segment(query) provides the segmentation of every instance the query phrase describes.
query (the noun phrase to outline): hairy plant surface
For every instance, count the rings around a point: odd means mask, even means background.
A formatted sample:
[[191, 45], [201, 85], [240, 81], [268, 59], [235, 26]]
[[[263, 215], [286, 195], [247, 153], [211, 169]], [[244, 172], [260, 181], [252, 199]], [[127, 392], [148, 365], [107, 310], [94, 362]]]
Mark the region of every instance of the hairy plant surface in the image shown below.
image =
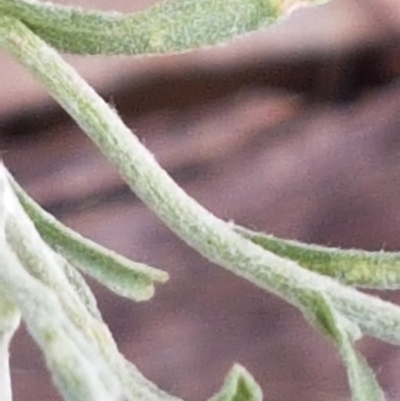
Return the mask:
[[[264, 29], [280, 20], [287, 11], [284, 0], [171, 0], [158, 3], [144, 11], [128, 15], [111, 12], [97, 12], [32, 0], [0, 0], [0, 46], [31, 72], [71, 116], [114, 166], [136, 194], [171, 230], [208, 259], [262, 288], [279, 296], [299, 308], [307, 320], [335, 345], [346, 367], [353, 401], [383, 401], [385, 397], [372, 371], [353, 344], [365, 334], [395, 344], [400, 344], [400, 307], [360, 292], [355, 287], [384, 289], [400, 287], [400, 256], [396, 253], [372, 253], [359, 250], [339, 250], [290, 241], [255, 232], [224, 221], [213, 215], [186, 194], [159, 165], [153, 156], [127, 127], [112, 108], [63, 60], [57, 51], [81, 54], [118, 54], [143, 55], [190, 51], [197, 48], [218, 45], [258, 29]], [[84, 238], [49, 215], [17, 184], [4, 165], [0, 165], [0, 399], [11, 401], [12, 396], [8, 358], [8, 345], [22, 318], [42, 351], [54, 381], [66, 401], [172, 401], [178, 399], [165, 393], [141, 374], [134, 365], [123, 357], [102, 318], [94, 297], [78, 270], [83, 271], [119, 295], [138, 301], [148, 300], [153, 295], [155, 283], [164, 283], [168, 278], [167, 272], [131, 261]], [[212, 401], [257, 401], [262, 399], [261, 389], [245, 368], [235, 363], [220, 391], [212, 397]]]

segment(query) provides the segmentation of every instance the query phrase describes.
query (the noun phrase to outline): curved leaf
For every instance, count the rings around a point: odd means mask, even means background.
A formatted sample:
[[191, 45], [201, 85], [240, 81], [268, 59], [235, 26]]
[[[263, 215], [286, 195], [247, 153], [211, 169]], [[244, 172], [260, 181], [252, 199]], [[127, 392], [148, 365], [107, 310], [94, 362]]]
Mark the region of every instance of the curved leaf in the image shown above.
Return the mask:
[[263, 397], [261, 388], [250, 373], [242, 366], [238, 364], [235, 364], [228, 373], [222, 387], [209, 401], [262, 401]]
[[79, 234], [65, 226], [44, 210], [31, 198], [30, 198], [9, 174], [9, 180], [25, 211], [32, 220], [43, 239], [57, 252], [63, 255], [69, 262], [78, 267], [107, 287], [120, 295], [139, 301], [148, 300], [154, 293], [153, 282], [164, 282], [168, 280], [168, 273], [143, 264], [134, 262], [83, 237]]
[[0, 15], [0, 43], [35, 76], [67, 111], [114, 165], [136, 194], [178, 235], [207, 258], [264, 289], [282, 297], [297, 306], [297, 293], [306, 290], [317, 289], [329, 295], [338, 310], [351, 320], [357, 323], [365, 333], [395, 344], [400, 344], [400, 308], [390, 303], [341, 285], [334, 280], [303, 268], [295, 262], [279, 256], [260, 247], [232, 230], [227, 223], [214, 216], [183, 191], [160, 166], [152, 155], [99, 95], [50, 47], [22, 23], [14, 18]]
[[284, 12], [284, 0], [176, 0], [162, 1], [143, 11], [131, 14], [123, 14], [115, 12], [88, 11], [78, 8], [68, 7], [35, 0], [0, 0], [0, 12], [13, 16], [23, 22], [48, 43], [60, 50], [65, 52], [85, 54], [157, 54], [187, 51], [198, 47], [214, 45], [271, 24]]
[[0, 242], [0, 291], [8, 300], [17, 305], [28, 328], [45, 355], [47, 364], [58, 387], [67, 401], [122, 401], [122, 391], [118, 378], [106, 359], [100, 353], [95, 344], [84, 336], [81, 331], [69, 318], [54, 291], [37, 280], [26, 271], [3, 238]]
[[233, 225], [234, 230], [261, 247], [278, 255], [296, 261], [303, 267], [318, 273], [338, 279], [341, 282], [352, 286], [381, 289], [396, 289], [400, 288], [400, 252], [371, 252], [353, 249], [345, 250], [304, 243], [275, 237], [275, 236], [253, 231], [236, 225]]
[[347, 323], [345, 318], [340, 315], [334, 308], [329, 298], [320, 293], [314, 292], [309, 292], [302, 297], [304, 307], [303, 311], [306, 317], [314, 323], [335, 345], [338, 349], [340, 353], [347, 370], [353, 401], [385, 401], [385, 396], [376, 379], [374, 373], [368, 365], [363, 356], [356, 351], [353, 346], [353, 330], [349, 332]]

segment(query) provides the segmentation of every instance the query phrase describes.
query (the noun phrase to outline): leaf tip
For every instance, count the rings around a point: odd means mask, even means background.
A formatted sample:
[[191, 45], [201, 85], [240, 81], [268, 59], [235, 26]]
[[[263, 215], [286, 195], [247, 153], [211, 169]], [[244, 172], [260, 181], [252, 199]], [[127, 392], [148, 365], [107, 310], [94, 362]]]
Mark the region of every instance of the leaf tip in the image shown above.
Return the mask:
[[222, 388], [208, 401], [262, 401], [263, 397], [261, 388], [260, 387], [253, 377], [242, 365], [235, 363], [227, 375]]

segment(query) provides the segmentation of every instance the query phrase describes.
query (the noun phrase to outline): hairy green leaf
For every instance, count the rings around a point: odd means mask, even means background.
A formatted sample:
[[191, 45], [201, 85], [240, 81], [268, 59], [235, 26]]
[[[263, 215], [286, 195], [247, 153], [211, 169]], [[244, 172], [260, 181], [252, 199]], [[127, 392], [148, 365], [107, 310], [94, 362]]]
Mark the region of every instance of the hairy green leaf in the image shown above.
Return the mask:
[[19, 186], [9, 174], [9, 179], [13, 188], [26, 212], [32, 220], [43, 239], [57, 252], [63, 255], [69, 262], [78, 267], [107, 287], [120, 295], [139, 301], [148, 300], [154, 293], [154, 282], [164, 282], [168, 280], [168, 273], [140, 263], [133, 262], [122, 256], [97, 244], [65, 226], [44, 210]]
[[296, 241], [279, 238], [275, 236], [253, 231], [236, 225], [233, 225], [234, 230], [261, 247], [278, 255], [296, 261], [303, 267], [308, 269], [337, 279], [341, 282], [353, 286], [380, 289], [396, 289], [400, 288], [400, 252], [384, 252], [382, 251], [374, 252], [352, 249], [347, 250], [303, 243]]
[[298, 294], [305, 290], [317, 289], [329, 295], [338, 310], [351, 320], [357, 323], [365, 333], [395, 344], [400, 344], [400, 308], [392, 304], [341, 285], [333, 279], [302, 268], [297, 262], [281, 257], [260, 247], [232, 230], [227, 223], [214, 216], [185, 193], [160, 166], [152, 155], [112, 109], [57, 53], [19, 21], [14, 18], [0, 15], [0, 43], [39, 79], [49, 92], [67, 111], [114, 165], [136, 194], [178, 235], [210, 260], [220, 265], [260, 287], [275, 294], [296, 305]]
[[363, 357], [354, 347], [352, 343], [354, 339], [354, 330], [349, 331], [349, 326], [346, 318], [342, 317], [335, 309], [329, 298], [321, 293], [314, 292], [310, 292], [302, 297], [304, 308], [303, 310], [306, 317], [314, 323], [335, 345], [338, 349], [340, 353], [347, 370], [353, 401], [385, 401], [385, 396], [377, 381], [373, 372]]
[[29, 330], [45, 354], [47, 364], [52, 373], [54, 381], [67, 401], [122, 401], [122, 391], [118, 379], [106, 360], [99, 353], [97, 347], [83, 335], [80, 329], [69, 318], [61, 304], [55, 292], [30, 275], [24, 268], [3, 238], [0, 242], [0, 293], [21, 310], [22, 316]]
[[284, 0], [176, 0], [162, 1], [145, 10], [131, 14], [122, 14], [115, 12], [88, 11], [78, 8], [68, 7], [35, 0], [0, 0], [0, 13], [12, 15], [23, 22], [48, 43], [60, 50], [66, 52], [86, 54], [159, 54], [185, 51], [200, 47], [213, 45], [230, 40], [240, 35], [271, 24], [284, 12]]
[[261, 388], [250, 373], [242, 366], [238, 364], [235, 364], [228, 373], [222, 387], [209, 401], [262, 401], [263, 397]]
[[[201, 46], [223, 42], [233, 37], [269, 24], [281, 14], [284, 0], [173, 0], [161, 3], [143, 12], [126, 16], [114, 13], [97, 13], [28, 0], [0, 0], [0, 42], [33, 72], [112, 161], [140, 197], [151, 206], [172, 229], [211, 260], [220, 264], [265, 289], [274, 292], [302, 309], [304, 313], [338, 348], [346, 367], [354, 401], [384, 401], [385, 397], [373, 373], [363, 358], [353, 347], [353, 342], [362, 335], [359, 326], [366, 332], [388, 341], [399, 343], [400, 311], [398, 307], [343, 286], [331, 279], [303, 269], [297, 262], [310, 269], [355, 285], [398, 287], [397, 259], [382, 259], [381, 255], [359, 251], [342, 251], [287, 241], [252, 233], [238, 227], [234, 231], [225, 223], [209, 213], [185, 194], [157, 164], [152, 156], [129, 131], [118, 117], [42, 39], [63, 50], [81, 53], [126, 53], [130, 54], [184, 51]], [[139, 300], [152, 296], [153, 281], [165, 281], [167, 277], [164, 272], [131, 262], [85, 239], [62, 225], [44, 211], [9, 177], [24, 210], [10, 187], [7, 200], [3, 196], [7, 191], [5, 169], [0, 170], [0, 295], [0, 334], [10, 311], [20, 309], [29, 329], [43, 350], [54, 378], [67, 401], [179, 401], [162, 391], [141, 375], [119, 352], [107, 328], [103, 323], [92, 295], [82, 278], [59, 253], [120, 294]], [[222, 388], [210, 401], [262, 401], [261, 389], [250, 374], [240, 365], [235, 365], [228, 375]], [[377, 276], [378, 265], [395, 265], [395, 269], [385, 268], [384, 275]], [[350, 274], [341, 270], [347, 263], [356, 268]], [[41, 235], [37, 231], [26, 212], [30, 215]], [[51, 250], [42, 237], [51, 245]]]

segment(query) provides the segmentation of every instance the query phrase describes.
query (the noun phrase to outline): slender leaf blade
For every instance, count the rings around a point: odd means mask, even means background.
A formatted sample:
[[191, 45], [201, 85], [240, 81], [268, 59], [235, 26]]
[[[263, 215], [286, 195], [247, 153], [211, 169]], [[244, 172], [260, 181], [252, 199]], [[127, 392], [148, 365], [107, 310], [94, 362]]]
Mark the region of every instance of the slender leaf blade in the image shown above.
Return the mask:
[[303, 310], [306, 317], [314, 323], [335, 345], [338, 349], [346, 367], [353, 401], [385, 401], [385, 397], [382, 389], [377, 381], [374, 373], [363, 357], [353, 346], [354, 334], [354, 329], [350, 331], [349, 328], [355, 325], [349, 322], [336, 311], [328, 297], [320, 293], [314, 292], [308, 292], [303, 295], [302, 301], [304, 306]]
[[242, 366], [238, 364], [235, 364], [228, 373], [222, 387], [209, 401], [262, 401], [263, 397], [261, 388], [250, 373]]
[[279, 20], [285, 10], [285, 0], [174, 0], [160, 1], [145, 10], [129, 14], [88, 10], [33, 0], [0, 0], [0, 11], [15, 17], [26, 24], [34, 32], [48, 43], [58, 49], [65, 52], [84, 54], [128, 54], [132, 55], [149, 54], [161, 54], [187, 51], [201, 47], [214, 45], [228, 41], [238, 36], [270, 25]]
[[38, 205], [16, 182], [9, 174], [9, 180], [25, 211], [32, 220], [43, 239], [57, 252], [64, 256], [70, 263], [78, 267], [107, 287], [122, 296], [139, 301], [149, 300], [154, 292], [154, 282], [164, 282], [168, 280], [168, 273], [140, 263], [134, 262], [83, 237], [76, 232], [70, 229], [57, 220]]
[[292, 240], [284, 239], [260, 232], [250, 230], [234, 224], [233, 229], [237, 232], [263, 248], [280, 256], [288, 258], [297, 262], [303, 267], [308, 269], [334, 278], [345, 284], [360, 287], [382, 289], [396, 289], [400, 288], [400, 252], [382, 252], [384, 251], [371, 252], [354, 249], [347, 250], [304, 243]]

